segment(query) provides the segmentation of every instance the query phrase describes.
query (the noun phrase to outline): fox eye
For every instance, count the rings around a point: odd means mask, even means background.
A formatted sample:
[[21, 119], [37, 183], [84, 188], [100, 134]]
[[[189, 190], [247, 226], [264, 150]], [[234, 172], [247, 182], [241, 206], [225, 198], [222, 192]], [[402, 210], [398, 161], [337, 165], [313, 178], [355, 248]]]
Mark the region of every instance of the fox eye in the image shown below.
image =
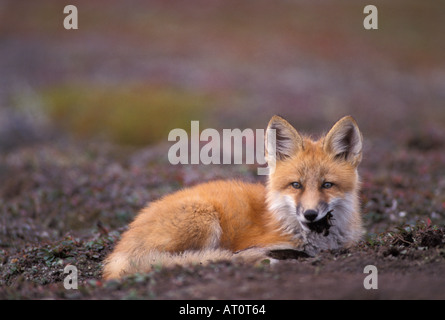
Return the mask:
[[302, 185], [298, 182], [293, 182], [292, 181], [291, 186], [296, 189], [301, 189], [302, 187]]
[[334, 184], [330, 182], [325, 182], [322, 184], [322, 188], [327, 189], [331, 188]]

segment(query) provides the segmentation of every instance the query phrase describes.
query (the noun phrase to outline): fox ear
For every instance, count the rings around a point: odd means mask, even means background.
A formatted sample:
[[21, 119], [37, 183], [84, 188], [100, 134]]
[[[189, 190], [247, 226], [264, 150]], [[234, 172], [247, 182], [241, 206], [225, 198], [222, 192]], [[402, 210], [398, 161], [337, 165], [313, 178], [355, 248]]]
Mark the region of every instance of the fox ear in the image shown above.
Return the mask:
[[327, 134], [324, 140], [323, 147], [325, 151], [332, 154], [337, 158], [350, 162], [352, 165], [356, 166], [360, 163], [362, 156], [362, 136], [355, 120], [350, 116], [345, 116], [337, 122]]
[[303, 149], [303, 139], [293, 126], [288, 123], [287, 121], [280, 117], [275, 115], [270, 119], [266, 132], [265, 140], [266, 158], [269, 163], [275, 154], [275, 160], [280, 161], [292, 156], [302, 149]]

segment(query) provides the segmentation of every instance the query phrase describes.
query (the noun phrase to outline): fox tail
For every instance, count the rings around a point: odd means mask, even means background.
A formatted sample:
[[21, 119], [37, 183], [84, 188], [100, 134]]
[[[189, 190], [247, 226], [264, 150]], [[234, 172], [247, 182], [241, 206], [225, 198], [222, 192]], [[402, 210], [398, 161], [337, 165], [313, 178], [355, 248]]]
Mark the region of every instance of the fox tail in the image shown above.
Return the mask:
[[206, 265], [213, 262], [219, 262], [228, 261], [236, 263], [254, 263], [266, 259], [270, 259], [267, 254], [268, 250], [261, 248], [254, 247], [237, 252], [221, 249], [211, 249], [188, 251], [178, 253], [162, 252], [154, 250], [146, 252], [141, 255], [130, 254], [126, 252], [115, 252], [108, 257], [104, 262], [103, 276], [106, 280], [119, 278], [123, 276], [138, 273], [146, 273], [157, 268], [172, 267], [178, 265], [184, 266], [201, 265]]

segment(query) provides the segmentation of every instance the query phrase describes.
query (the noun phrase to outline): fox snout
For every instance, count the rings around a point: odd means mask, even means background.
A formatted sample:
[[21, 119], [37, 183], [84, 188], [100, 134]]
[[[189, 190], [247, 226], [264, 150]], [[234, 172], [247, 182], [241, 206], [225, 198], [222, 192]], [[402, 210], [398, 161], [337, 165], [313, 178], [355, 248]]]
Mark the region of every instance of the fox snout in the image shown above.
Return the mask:
[[300, 222], [306, 223], [310, 223], [315, 222], [321, 219], [326, 215], [329, 210], [329, 204], [325, 202], [320, 202], [314, 206], [306, 207], [302, 205], [297, 205], [296, 211], [298, 219], [300, 220]]
[[312, 209], [308, 209], [303, 211], [299, 215], [297, 209], [297, 217], [299, 221], [302, 228], [307, 231], [314, 231], [318, 233], [322, 233], [322, 231], [325, 236], [329, 234], [328, 230], [332, 224], [330, 222], [332, 218], [332, 212], [335, 210], [329, 210], [328, 204], [322, 204], [322, 208]]
[[318, 212], [314, 210], [305, 210], [303, 214], [304, 218], [310, 222], [314, 221], [317, 217], [318, 216]]

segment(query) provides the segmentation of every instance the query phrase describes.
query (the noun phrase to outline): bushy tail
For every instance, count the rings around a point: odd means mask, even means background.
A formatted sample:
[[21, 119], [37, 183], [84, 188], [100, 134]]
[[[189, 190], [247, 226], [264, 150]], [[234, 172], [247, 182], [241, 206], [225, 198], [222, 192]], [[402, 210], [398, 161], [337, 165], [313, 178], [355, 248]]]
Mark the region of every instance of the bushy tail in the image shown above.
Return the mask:
[[267, 258], [266, 251], [264, 248], [251, 248], [235, 253], [228, 250], [220, 249], [208, 249], [196, 251], [187, 251], [180, 253], [174, 253], [154, 251], [146, 252], [142, 255], [131, 254], [119, 252], [112, 253], [105, 261], [103, 272], [103, 276], [106, 280], [111, 279], [116, 279], [126, 275], [130, 275], [136, 273], [146, 273], [157, 267], [171, 267], [177, 265], [185, 266], [190, 265], [205, 265], [212, 262], [230, 261], [239, 263], [248, 262], [250, 263], [260, 261]]

